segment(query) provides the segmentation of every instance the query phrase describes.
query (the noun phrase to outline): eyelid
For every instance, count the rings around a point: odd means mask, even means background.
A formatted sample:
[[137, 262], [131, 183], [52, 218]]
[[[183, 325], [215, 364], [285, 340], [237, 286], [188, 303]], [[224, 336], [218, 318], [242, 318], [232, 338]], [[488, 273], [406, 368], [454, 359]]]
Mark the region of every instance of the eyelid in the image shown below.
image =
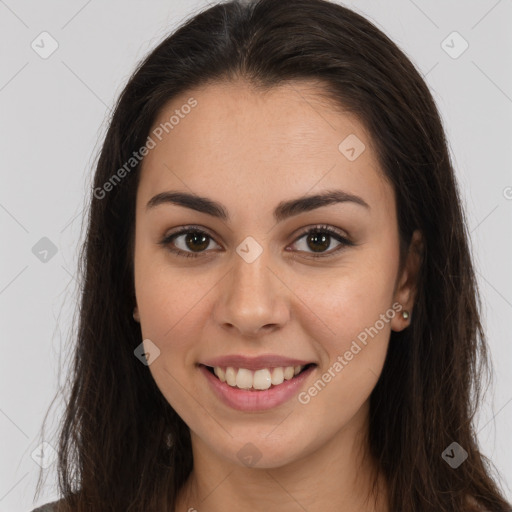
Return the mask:
[[314, 224], [301, 229], [298, 235], [296, 235], [292, 245], [296, 243], [306, 235], [313, 233], [327, 233], [328, 236], [338, 241], [340, 245], [336, 248], [327, 252], [321, 252], [316, 254], [313, 252], [298, 251], [307, 254], [306, 258], [311, 258], [316, 259], [334, 257], [338, 255], [347, 247], [351, 247], [356, 245], [345, 232], [333, 226], [322, 224]]
[[194, 232], [206, 235], [215, 241], [215, 237], [208, 229], [203, 227], [199, 225], [185, 225], [177, 228], [173, 231], [167, 232], [159, 243], [164, 245], [169, 242], [175, 237], [192, 232]]
[[198, 225], [185, 225], [181, 226], [175, 230], [165, 234], [163, 238], [157, 243], [166, 248], [171, 252], [178, 255], [182, 255], [194, 257], [205, 256], [208, 251], [205, 251], [197, 253], [186, 251], [176, 248], [171, 248], [169, 247], [172, 241], [176, 238], [192, 232], [204, 234], [218, 245], [219, 245], [215, 240], [215, 238], [208, 229]]
[[[298, 252], [308, 254], [307, 258], [328, 258], [336, 255], [346, 247], [356, 246], [356, 244], [350, 240], [349, 236], [342, 230], [333, 226], [322, 224], [314, 224], [302, 228], [295, 237], [291, 245], [295, 244], [306, 235], [313, 233], [327, 233], [327, 235], [339, 242], [341, 246], [328, 252], [315, 254], [303, 251]], [[206, 235], [218, 245], [214, 237], [207, 228], [197, 225], [184, 225], [169, 233], [165, 234], [162, 240], [158, 243], [166, 248], [171, 252], [180, 256], [191, 257], [195, 258], [202, 257], [207, 257], [210, 250], [205, 250], [197, 253], [169, 247], [174, 238], [193, 232]]]
[[349, 235], [344, 231], [336, 227], [325, 224], [313, 224], [301, 228], [295, 236], [295, 242], [304, 235], [313, 232], [327, 232], [337, 236], [349, 242]]

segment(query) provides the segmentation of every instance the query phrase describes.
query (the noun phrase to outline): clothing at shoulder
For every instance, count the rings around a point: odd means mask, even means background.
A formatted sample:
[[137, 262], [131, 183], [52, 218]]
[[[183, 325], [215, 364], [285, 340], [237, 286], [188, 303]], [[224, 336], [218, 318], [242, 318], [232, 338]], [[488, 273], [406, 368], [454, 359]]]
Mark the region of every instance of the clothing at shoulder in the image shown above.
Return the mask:
[[31, 511], [32, 512], [56, 512], [57, 510], [57, 504], [61, 502], [61, 500], [57, 500], [59, 501], [55, 501], [47, 503]]

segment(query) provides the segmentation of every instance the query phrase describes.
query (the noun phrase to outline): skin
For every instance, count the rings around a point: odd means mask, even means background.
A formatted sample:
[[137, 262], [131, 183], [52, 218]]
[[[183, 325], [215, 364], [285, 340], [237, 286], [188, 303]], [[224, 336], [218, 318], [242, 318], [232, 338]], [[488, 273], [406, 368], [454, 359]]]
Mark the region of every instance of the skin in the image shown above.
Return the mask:
[[[370, 395], [383, 368], [391, 330], [402, 331], [411, 321], [398, 312], [307, 405], [294, 398], [282, 405], [263, 412], [242, 412], [227, 407], [214, 396], [196, 363], [218, 356], [239, 353], [251, 356], [272, 353], [316, 362], [318, 366], [301, 389], [306, 391], [351, 345], [361, 331], [375, 323], [396, 301], [412, 314], [419, 265], [420, 235], [416, 231], [403, 273], [399, 273], [399, 243], [394, 191], [384, 178], [366, 130], [354, 116], [342, 112], [316, 94], [312, 84], [296, 82], [261, 93], [242, 81], [204, 86], [177, 97], [163, 107], [153, 127], [165, 121], [192, 96], [199, 102], [144, 158], [137, 196], [134, 264], [136, 300], [135, 318], [140, 322], [143, 339], [151, 339], [161, 353], [148, 367], [163, 395], [191, 429], [194, 469], [181, 493], [176, 510], [223, 511], [227, 509], [300, 511], [385, 511], [386, 486], [379, 476], [379, 499], [365, 503], [376, 461], [365, 455]], [[327, 190], [340, 189], [362, 197], [370, 209], [348, 202], [325, 206], [276, 223], [271, 212], [280, 202]], [[146, 204], [155, 194], [172, 190], [197, 194], [222, 203], [231, 216], [229, 222], [178, 205], [164, 204], [147, 210]], [[171, 232], [191, 223], [207, 231], [209, 245], [187, 244], [185, 235], [174, 240], [174, 246], [201, 256], [192, 259], [176, 255], [158, 242]], [[334, 256], [314, 259], [319, 242], [309, 242], [304, 229], [321, 224], [338, 229], [355, 244], [334, 252], [341, 245], [333, 237], [323, 251]], [[353, 133], [367, 146], [358, 158], [350, 162], [338, 149], [339, 143]], [[254, 237], [264, 252], [250, 264], [235, 251], [247, 236]], [[253, 467], [246, 467], [236, 454], [248, 442], [256, 446], [261, 458]]]

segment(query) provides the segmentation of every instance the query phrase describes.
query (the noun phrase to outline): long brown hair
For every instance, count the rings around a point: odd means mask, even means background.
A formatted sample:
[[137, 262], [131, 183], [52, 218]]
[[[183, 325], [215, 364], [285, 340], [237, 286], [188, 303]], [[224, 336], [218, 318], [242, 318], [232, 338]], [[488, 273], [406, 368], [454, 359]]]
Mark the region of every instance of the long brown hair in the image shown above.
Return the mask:
[[[470, 496], [491, 512], [510, 510], [491, 474], [492, 464], [480, 453], [472, 421], [482, 393], [482, 378], [489, 369], [485, 337], [480, 318], [480, 300], [468, 244], [469, 236], [440, 117], [430, 91], [412, 63], [392, 41], [365, 18], [340, 5], [323, 0], [264, 0], [220, 3], [193, 16], [151, 52], [131, 76], [114, 109], [95, 172], [86, 237], [80, 258], [81, 300], [70, 393], [60, 432], [58, 452], [58, 472], [63, 511], [151, 511], [174, 510], [177, 495], [193, 466], [189, 429], [161, 394], [148, 369], [133, 354], [141, 339], [140, 326], [131, 319], [134, 305], [133, 256], [135, 205], [140, 165], [135, 165], [108, 189], [104, 186], [147, 140], [152, 124], [163, 105], [175, 96], [197, 86], [242, 78], [263, 89], [298, 80], [308, 80], [323, 84], [318, 90], [337, 106], [356, 115], [371, 134], [383, 172], [394, 187], [403, 260], [414, 229], [423, 232], [425, 249], [411, 327], [399, 333], [392, 332], [385, 367], [370, 399], [370, 448], [389, 487], [389, 510], [409, 512], [458, 512], [471, 509], [467, 501]], [[455, 470], [440, 455], [454, 441], [468, 453], [468, 458]]]

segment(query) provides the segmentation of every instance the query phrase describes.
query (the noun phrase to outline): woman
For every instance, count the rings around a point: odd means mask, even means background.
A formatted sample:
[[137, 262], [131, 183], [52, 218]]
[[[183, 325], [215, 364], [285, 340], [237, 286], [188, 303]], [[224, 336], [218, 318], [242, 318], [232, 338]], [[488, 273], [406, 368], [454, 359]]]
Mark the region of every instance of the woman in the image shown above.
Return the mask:
[[479, 398], [481, 363], [485, 362], [486, 346], [479, 315], [479, 299], [462, 208], [440, 118], [430, 92], [416, 69], [392, 41], [365, 19], [340, 5], [320, 0], [263, 0], [251, 3], [229, 2], [211, 7], [188, 21], [154, 50], [131, 77], [116, 106], [96, 170], [87, 237], [83, 250], [83, 293], [71, 395], [61, 431], [58, 466], [62, 501], [48, 505], [50, 510], [175, 511], [263, 510], [444, 512], [511, 509], [492, 478], [487, 460], [480, 454], [471, 421]]

